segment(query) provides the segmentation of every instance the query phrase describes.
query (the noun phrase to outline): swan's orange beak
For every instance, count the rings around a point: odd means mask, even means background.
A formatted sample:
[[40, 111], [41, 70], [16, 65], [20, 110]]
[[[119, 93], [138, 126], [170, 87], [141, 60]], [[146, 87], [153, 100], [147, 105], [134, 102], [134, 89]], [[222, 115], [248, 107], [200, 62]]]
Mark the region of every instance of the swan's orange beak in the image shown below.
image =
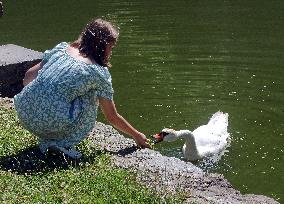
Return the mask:
[[159, 133], [157, 134], [156, 135], [155, 133], [154, 138], [159, 139], [163, 138], [160, 136], [163, 134]]
[[154, 144], [160, 143], [159, 142], [163, 141], [164, 137], [163, 139], [163, 134], [161, 131], [161, 133], [153, 135], [154, 139], [155, 137]]

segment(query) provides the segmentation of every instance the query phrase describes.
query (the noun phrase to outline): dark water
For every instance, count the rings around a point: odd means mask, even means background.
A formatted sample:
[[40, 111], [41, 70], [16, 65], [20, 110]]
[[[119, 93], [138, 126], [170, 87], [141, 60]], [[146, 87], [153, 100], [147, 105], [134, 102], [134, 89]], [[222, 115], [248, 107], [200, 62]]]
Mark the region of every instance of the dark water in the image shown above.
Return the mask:
[[[283, 161], [284, 147], [284, 53], [284, 27], [284, 1], [278, 0], [273, 1], [205, 0], [200, 1], [180, 0], [176, 1], [110, 0], [86, 1], [64, 0], [58, 1], [10, 0], [5, 2], [5, 14], [0, 20], [0, 44], [11, 43], [42, 51], [49, 48], [62, 41], [71, 41], [75, 39], [87, 21], [94, 16], [104, 16], [120, 27], [120, 40], [113, 54], [111, 70], [115, 92], [115, 99], [119, 112], [129, 120], [136, 127], [148, 135], [158, 132], [164, 127], [171, 127], [177, 129], [193, 129], [207, 122], [209, 117], [215, 112], [219, 110], [229, 113], [229, 129], [232, 139], [231, 146], [219, 162], [209, 167], [202, 162], [197, 165], [211, 172], [223, 173], [232, 184], [243, 193], [264, 194], [284, 202], [284, 165]], [[183, 141], [159, 144], [156, 148], [166, 155], [182, 158], [181, 149]]]

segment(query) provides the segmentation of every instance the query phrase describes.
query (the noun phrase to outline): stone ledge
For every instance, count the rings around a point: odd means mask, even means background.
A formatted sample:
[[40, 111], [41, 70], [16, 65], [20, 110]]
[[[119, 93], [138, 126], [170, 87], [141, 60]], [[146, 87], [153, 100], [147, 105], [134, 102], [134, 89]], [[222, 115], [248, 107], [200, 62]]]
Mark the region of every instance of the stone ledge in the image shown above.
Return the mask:
[[0, 64], [0, 97], [9, 97], [11, 98], [22, 90], [23, 86], [22, 81], [27, 70], [34, 65], [38, 63], [42, 59], [43, 53], [35, 51], [19, 46], [10, 44], [0, 46], [0, 57], [1, 55]]

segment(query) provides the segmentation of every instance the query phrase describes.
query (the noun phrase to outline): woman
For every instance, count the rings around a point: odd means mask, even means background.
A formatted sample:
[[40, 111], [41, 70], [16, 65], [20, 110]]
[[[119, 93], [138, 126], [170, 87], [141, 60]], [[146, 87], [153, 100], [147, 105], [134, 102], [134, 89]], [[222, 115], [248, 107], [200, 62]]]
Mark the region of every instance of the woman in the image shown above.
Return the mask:
[[86, 137], [89, 132], [93, 129], [96, 119], [98, 106], [100, 106], [103, 113], [107, 120], [115, 127], [125, 133], [133, 137], [139, 146], [150, 148], [148, 141], [144, 134], [140, 132], [133, 127], [117, 112], [113, 97], [113, 90], [111, 80], [111, 76], [108, 69], [111, 66], [109, 62], [112, 50], [118, 38], [118, 31], [107, 21], [100, 19], [93, 19], [85, 28], [77, 40], [70, 44], [64, 42], [59, 44], [54, 48], [45, 52], [41, 62], [28, 70], [23, 81], [24, 89], [14, 99], [15, 106], [19, 119], [24, 127], [38, 137], [39, 141], [40, 149], [44, 154], [49, 149], [62, 152], [72, 158], [79, 158], [83, 155], [72, 147]]

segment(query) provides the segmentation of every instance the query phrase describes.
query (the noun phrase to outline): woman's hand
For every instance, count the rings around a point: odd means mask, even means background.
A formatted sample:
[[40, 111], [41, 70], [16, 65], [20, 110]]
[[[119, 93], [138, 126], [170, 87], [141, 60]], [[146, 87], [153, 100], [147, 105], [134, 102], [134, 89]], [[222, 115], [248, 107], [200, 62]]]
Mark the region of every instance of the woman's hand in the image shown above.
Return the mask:
[[151, 148], [151, 144], [150, 146], [149, 141], [143, 133], [140, 133], [138, 136], [134, 137], [135, 140], [138, 146], [140, 146], [142, 148]]

